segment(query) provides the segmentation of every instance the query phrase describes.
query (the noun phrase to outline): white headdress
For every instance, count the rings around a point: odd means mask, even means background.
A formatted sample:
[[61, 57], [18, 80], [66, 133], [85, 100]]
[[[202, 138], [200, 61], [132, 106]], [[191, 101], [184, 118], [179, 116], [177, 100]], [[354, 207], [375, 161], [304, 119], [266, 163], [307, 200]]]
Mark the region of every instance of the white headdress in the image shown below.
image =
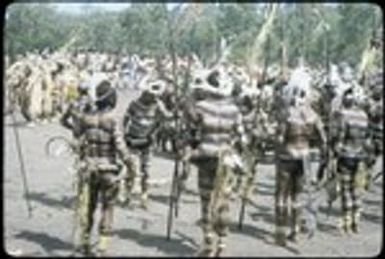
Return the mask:
[[221, 67], [208, 70], [206, 69], [199, 70], [194, 73], [192, 86], [191, 87], [192, 90], [198, 89], [205, 92], [225, 97], [231, 96], [233, 88], [233, 84], [231, 79], [224, 72]]

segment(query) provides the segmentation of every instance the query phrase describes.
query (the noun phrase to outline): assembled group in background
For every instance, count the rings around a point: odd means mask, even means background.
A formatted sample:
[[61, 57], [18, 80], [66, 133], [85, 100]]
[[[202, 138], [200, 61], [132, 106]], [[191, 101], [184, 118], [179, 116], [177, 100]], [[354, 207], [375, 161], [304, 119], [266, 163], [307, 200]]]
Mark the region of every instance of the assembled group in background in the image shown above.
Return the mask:
[[[90, 239], [98, 198], [101, 202], [98, 253], [105, 254], [112, 227], [113, 210], [123, 181], [126, 194], [123, 203], [130, 203], [135, 179], [139, 178], [141, 194], [141, 208], [149, 209], [149, 179], [158, 169], [150, 167], [153, 151], [170, 152], [183, 160], [183, 171], [178, 180], [184, 185], [190, 174], [190, 165], [197, 169], [201, 216], [200, 225], [203, 232], [203, 242], [200, 256], [218, 256], [225, 250], [230, 220], [229, 215], [231, 198], [241, 198], [243, 203], [251, 198], [253, 183], [257, 174], [257, 165], [273, 154], [275, 166], [275, 238], [278, 245], [286, 245], [287, 241], [297, 242], [305, 228], [302, 222], [309, 220], [309, 206], [316, 211], [318, 206], [312, 199], [314, 192], [333, 181], [331, 192], [338, 193], [327, 201], [332, 203], [338, 196], [341, 200], [341, 221], [339, 227], [343, 233], [359, 233], [361, 212], [365, 209], [361, 199], [379, 173], [374, 171], [376, 162], [382, 153], [383, 127], [383, 68], [369, 70], [361, 67], [354, 70], [348, 63], [332, 64], [324, 69], [310, 67], [302, 61], [283, 75], [283, 69], [274, 64], [266, 68], [241, 66], [222, 60], [208, 67], [195, 56], [178, 57], [174, 60], [168, 56], [163, 57], [161, 70], [153, 58], [86, 51], [79, 51], [72, 53], [54, 52], [30, 53], [8, 66], [6, 73], [6, 111], [19, 110], [27, 122], [35, 123], [56, 118], [72, 132], [77, 147], [79, 183], [77, 193], [81, 231], [81, 252], [91, 254]], [[130, 102], [123, 100], [127, 111], [121, 116], [115, 112], [120, 91], [139, 92], [139, 97]], [[320, 167], [315, 174], [311, 166], [316, 154]]]

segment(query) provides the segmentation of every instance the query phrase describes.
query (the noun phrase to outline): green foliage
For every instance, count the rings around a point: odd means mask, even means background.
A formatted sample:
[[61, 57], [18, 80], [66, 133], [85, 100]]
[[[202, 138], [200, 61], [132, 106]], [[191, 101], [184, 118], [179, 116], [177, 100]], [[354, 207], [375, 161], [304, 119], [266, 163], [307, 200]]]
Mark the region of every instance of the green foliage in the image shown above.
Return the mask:
[[[223, 38], [231, 46], [230, 61], [245, 63], [250, 54], [250, 49], [266, 18], [268, 4], [236, 3], [205, 4], [199, 12], [192, 8], [186, 17], [186, 9], [178, 8], [170, 12], [164, 3], [150, 4], [132, 4], [130, 8], [117, 12], [110, 12], [94, 10], [80, 15], [57, 12], [53, 5], [47, 4], [14, 3], [8, 6], [5, 27], [5, 51], [12, 55], [45, 48], [58, 49], [65, 47], [69, 49], [92, 49], [102, 51], [123, 51], [154, 56], [161, 56], [169, 54], [170, 30], [176, 31], [173, 40], [176, 53], [182, 55], [193, 51], [207, 64], [221, 56], [220, 43]], [[362, 53], [367, 46], [374, 30], [382, 26], [377, 6], [368, 4], [310, 4], [280, 4], [278, 15], [273, 27], [269, 32], [269, 41], [262, 46], [263, 59], [269, 58], [269, 64], [281, 62], [281, 43], [285, 42], [288, 52], [288, 60], [294, 65], [300, 56], [304, 56], [307, 62], [313, 65], [323, 65], [326, 57], [326, 45], [328, 46], [330, 60], [334, 62], [347, 61], [354, 65], [360, 62]], [[327, 24], [329, 30], [325, 29]]]
[[8, 17], [5, 26], [5, 30], [7, 43], [6, 48], [13, 53], [22, 53], [26, 51], [31, 51], [37, 49], [42, 49], [46, 47], [55, 48], [60, 47], [60, 42], [64, 41], [68, 33], [68, 28], [66, 25], [64, 17], [59, 17], [52, 12], [51, 8], [43, 4], [26, 4], [16, 3], [8, 6], [7, 11]]

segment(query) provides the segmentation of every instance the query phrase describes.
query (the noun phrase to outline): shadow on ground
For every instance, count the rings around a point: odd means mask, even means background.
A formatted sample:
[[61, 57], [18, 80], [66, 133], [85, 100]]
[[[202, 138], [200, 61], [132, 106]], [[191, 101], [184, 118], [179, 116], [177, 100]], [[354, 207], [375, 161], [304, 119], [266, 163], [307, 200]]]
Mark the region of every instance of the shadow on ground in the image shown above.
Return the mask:
[[64, 241], [54, 236], [52, 236], [46, 233], [40, 232], [27, 231], [23, 231], [13, 236], [18, 239], [23, 239], [40, 245], [48, 254], [52, 254], [53, 251], [58, 250], [70, 250], [73, 248], [72, 244], [66, 241]]
[[274, 182], [270, 184], [265, 182], [258, 182], [256, 183], [257, 187], [256, 188], [258, 189], [260, 187], [270, 190], [274, 191], [275, 189], [275, 184]]
[[382, 224], [383, 222], [383, 220], [381, 216], [373, 214], [370, 214], [364, 211], [361, 215], [362, 217], [361, 221], [362, 220], [364, 220], [369, 221], [376, 224]]
[[172, 237], [168, 241], [164, 235], [151, 234], [149, 233], [144, 233], [140, 231], [132, 229], [122, 229], [114, 231], [114, 234], [118, 236], [123, 239], [128, 239], [133, 241], [144, 247], [149, 247], [156, 248], [161, 251], [167, 254], [174, 255], [191, 255], [197, 252], [195, 248], [185, 244], [186, 236], [182, 236], [182, 239], [177, 239]]
[[270, 213], [262, 212], [255, 212], [253, 213], [249, 213], [250, 218], [254, 221], [256, 221], [263, 220], [263, 221], [272, 225], [276, 224], [275, 223], [274, 215]]
[[[278, 247], [277, 246], [272, 240], [274, 240], [274, 236], [273, 233], [261, 228], [257, 228], [256, 226], [248, 224], [243, 224], [242, 230], [237, 227], [239, 226], [234, 224], [230, 226], [230, 230], [233, 232], [240, 234], [245, 234], [262, 241], [266, 244], [274, 247]], [[280, 246], [283, 248], [287, 250], [293, 254], [298, 255], [301, 253], [296, 249], [287, 245], [285, 246]]]
[[38, 202], [44, 205], [51, 207], [62, 208], [71, 209], [73, 205], [74, 201], [74, 197], [66, 196], [62, 196], [62, 198], [60, 199], [53, 198], [48, 196], [46, 193], [42, 192], [33, 192], [29, 194], [29, 198], [33, 201]]
[[258, 195], [269, 196], [273, 196], [274, 194], [274, 189], [268, 189], [256, 187], [253, 191], [253, 194]]
[[149, 197], [149, 199], [157, 202], [160, 203], [167, 205], [169, 204], [169, 195], [161, 194], [150, 194]]
[[341, 212], [340, 203], [334, 202], [329, 212], [329, 208], [326, 206], [320, 206], [318, 212], [325, 215], [326, 218], [326, 216], [333, 217], [339, 217]]
[[336, 235], [340, 232], [337, 231], [339, 231], [335, 223], [334, 225], [330, 223], [318, 222], [317, 225], [317, 230], [328, 233], [332, 235]]
[[28, 123], [27, 121], [16, 121], [18, 122], [13, 123], [15, 122], [11, 122], [4, 124], [4, 126], [9, 127], [27, 127]]
[[372, 200], [367, 199], [363, 200], [364, 207], [365, 206], [370, 206], [379, 207], [379, 209], [382, 205], [383, 201], [381, 200]]

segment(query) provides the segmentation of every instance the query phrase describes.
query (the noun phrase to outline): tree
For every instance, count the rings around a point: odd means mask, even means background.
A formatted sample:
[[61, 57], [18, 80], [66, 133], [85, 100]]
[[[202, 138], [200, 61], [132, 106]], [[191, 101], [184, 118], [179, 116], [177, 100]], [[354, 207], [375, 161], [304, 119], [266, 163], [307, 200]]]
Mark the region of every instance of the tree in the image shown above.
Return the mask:
[[323, 65], [325, 61], [325, 49], [328, 45], [331, 62], [347, 61], [355, 66], [360, 62], [363, 51], [368, 47], [374, 30], [382, 25], [382, 17], [375, 17], [376, 6], [368, 4], [338, 4], [328, 5], [316, 3], [296, 4], [281, 4], [274, 20], [267, 32], [265, 40], [253, 49], [256, 37], [262, 30], [267, 17], [269, 4], [240, 3], [190, 4], [181, 5], [169, 11], [164, 3], [148, 4], [132, 4], [130, 8], [117, 12], [109, 12], [95, 8], [79, 15], [57, 12], [53, 4], [15, 3], [8, 6], [5, 27], [5, 51], [12, 55], [45, 48], [58, 49], [64, 48], [73, 49], [83, 48], [104, 51], [118, 51], [125, 50], [131, 53], [144, 54], [159, 57], [168, 54], [169, 33], [166, 22], [170, 16], [173, 22], [175, 51], [178, 55], [185, 55], [191, 51], [195, 53], [207, 64], [215, 62], [222, 53], [221, 42], [225, 41], [230, 50], [229, 61], [244, 64], [253, 55], [259, 55], [258, 62], [264, 62], [268, 58], [270, 64], [282, 62], [282, 41], [284, 41], [286, 55], [290, 65], [294, 66], [302, 54], [310, 65]]
[[58, 19], [54, 11], [50, 6], [42, 4], [33, 4], [15, 3], [8, 6], [7, 11], [8, 16], [5, 25], [5, 32], [7, 39], [6, 51], [16, 54], [37, 49], [43, 49], [47, 47], [54, 49], [60, 47], [60, 45], [65, 39], [68, 32], [68, 29], [62, 19]]

